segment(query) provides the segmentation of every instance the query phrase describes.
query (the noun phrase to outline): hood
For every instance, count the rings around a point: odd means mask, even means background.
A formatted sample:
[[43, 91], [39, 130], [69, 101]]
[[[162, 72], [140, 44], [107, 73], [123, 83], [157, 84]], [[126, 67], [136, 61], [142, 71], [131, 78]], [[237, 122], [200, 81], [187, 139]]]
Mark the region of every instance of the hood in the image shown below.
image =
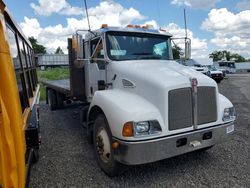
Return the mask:
[[185, 87], [190, 87], [190, 78], [196, 78], [198, 81], [198, 85], [203, 86], [216, 86], [216, 83], [205, 75], [192, 69], [192, 68], [185, 66], [179, 64], [174, 61], [166, 60], [136, 60], [134, 61], [122, 61], [112, 62], [112, 69], [113, 73], [117, 75], [121, 79], [126, 79], [134, 83], [136, 87], [140, 87], [142, 83], [142, 85], [146, 84], [152, 87], [153, 85], [157, 86], [161, 88], [167, 88], [171, 89]]
[[222, 71], [218, 70], [214, 71], [210, 71], [211, 74], [222, 74]]
[[212, 86], [216, 88], [216, 91], [218, 91], [216, 82], [207, 76], [201, 73], [196, 71], [189, 67], [185, 66], [179, 64], [174, 61], [155, 60], [139, 60], [137, 61], [119, 61], [111, 63], [111, 79], [116, 74], [113, 84], [113, 89], [120, 89], [134, 94], [145, 99], [146, 100], [158, 109], [164, 122], [167, 127], [168, 125], [168, 121], [169, 91], [176, 89], [191, 87], [191, 83], [190, 78], [196, 78], [198, 82], [198, 86]]

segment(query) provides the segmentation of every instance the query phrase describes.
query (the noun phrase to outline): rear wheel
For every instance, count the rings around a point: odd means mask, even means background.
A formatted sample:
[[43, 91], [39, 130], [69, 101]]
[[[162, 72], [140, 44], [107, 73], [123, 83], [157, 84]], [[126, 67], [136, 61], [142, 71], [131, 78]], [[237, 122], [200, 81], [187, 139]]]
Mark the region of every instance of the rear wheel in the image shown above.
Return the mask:
[[111, 141], [112, 136], [108, 123], [104, 115], [100, 114], [95, 121], [94, 126], [93, 136], [94, 148], [95, 156], [99, 166], [108, 176], [112, 177], [117, 175], [119, 170], [120, 165], [114, 158], [114, 153], [112, 148], [111, 145], [112, 139]]
[[54, 90], [50, 89], [48, 91], [48, 102], [50, 110], [56, 110], [57, 106], [56, 92]]
[[57, 106], [59, 108], [63, 108], [64, 104], [64, 95], [58, 92], [56, 92]]
[[32, 163], [36, 163], [39, 159], [39, 149], [33, 149], [33, 154]]

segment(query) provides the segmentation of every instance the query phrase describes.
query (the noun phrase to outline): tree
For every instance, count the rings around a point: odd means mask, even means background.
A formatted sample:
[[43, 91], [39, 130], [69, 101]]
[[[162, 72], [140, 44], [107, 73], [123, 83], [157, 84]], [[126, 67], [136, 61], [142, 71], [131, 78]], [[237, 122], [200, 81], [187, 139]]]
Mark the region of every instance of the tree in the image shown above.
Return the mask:
[[236, 53], [232, 53], [229, 51], [224, 50], [222, 51], [215, 51], [210, 54], [209, 55], [210, 58], [213, 58], [213, 61], [226, 60], [228, 61], [233, 60], [236, 62], [244, 62], [247, 60], [244, 57]]
[[38, 44], [37, 38], [36, 40], [34, 37], [30, 37], [28, 38], [33, 48], [35, 54], [45, 54], [46, 52], [46, 48], [42, 45]]
[[172, 49], [173, 55], [173, 59], [180, 59], [181, 52], [181, 48], [176, 44], [175, 43]]
[[232, 54], [231, 56], [231, 60], [234, 60], [236, 62], [245, 62], [246, 60], [244, 57], [236, 53], [237, 54]]
[[212, 61], [216, 61], [223, 60], [224, 59], [224, 55], [222, 51], [216, 51], [212, 52], [210, 55], [209, 53], [209, 58], [212, 58], [214, 60]]
[[61, 47], [58, 47], [55, 52], [55, 54], [64, 54], [63, 49], [62, 51]]

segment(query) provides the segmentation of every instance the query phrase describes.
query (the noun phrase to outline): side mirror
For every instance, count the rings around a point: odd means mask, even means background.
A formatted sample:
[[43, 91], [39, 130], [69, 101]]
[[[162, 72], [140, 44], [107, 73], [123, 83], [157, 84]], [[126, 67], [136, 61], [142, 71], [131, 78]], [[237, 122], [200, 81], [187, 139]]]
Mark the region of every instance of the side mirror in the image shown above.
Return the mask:
[[85, 61], [82, 59], [75, 59], [74, 64], [75, 67], [80, 69], [84, 67]]
[[190, 59], [191, 57], [191, 40], [188, 38], [186, 38], [185, 41], [185, 59]]
[[187, 60], [191, 58], [191, 39], [189, 38], [171, 38], [172, 49], [173, 55], [173, 59], [182, 59]]

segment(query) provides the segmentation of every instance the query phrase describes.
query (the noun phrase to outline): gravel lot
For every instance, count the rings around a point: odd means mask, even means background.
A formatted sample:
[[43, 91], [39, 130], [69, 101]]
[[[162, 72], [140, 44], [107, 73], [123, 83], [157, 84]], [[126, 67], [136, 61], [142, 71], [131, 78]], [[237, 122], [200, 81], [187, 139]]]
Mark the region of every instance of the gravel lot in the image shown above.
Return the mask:
[[82, 107], [76, 104], [70, 106], [65, 109], [51, 112], [46, 105], [42, 104], [41, 107], [40, 123], [43, 143], [40, 152], [40, 161], [32, 167], [30, 183], [30, 187], [114, 187], [250, 187], [250, 122], [249, 118], [250, 112], [250, 74], [240, 74], [238, 75], [230, 75], [228, 79], [223, 80], [219, 86], [220, 92], [229, 98], [234, 104], [237, 110], [238, 118], [235, 127], [236, 130], [233, 139], [224, 144], [218, 145], [203, 153], [198, 152], [190, 153], [150, 164], [130, 167], [125, 167], [124, 173], [118, 177], [112, 178], [107, 177], [99, 168], [96, 163], [93, 154], [92, 145], [88, 144], [86, 137], [86, 132], [79, 122], [78, 110]]

